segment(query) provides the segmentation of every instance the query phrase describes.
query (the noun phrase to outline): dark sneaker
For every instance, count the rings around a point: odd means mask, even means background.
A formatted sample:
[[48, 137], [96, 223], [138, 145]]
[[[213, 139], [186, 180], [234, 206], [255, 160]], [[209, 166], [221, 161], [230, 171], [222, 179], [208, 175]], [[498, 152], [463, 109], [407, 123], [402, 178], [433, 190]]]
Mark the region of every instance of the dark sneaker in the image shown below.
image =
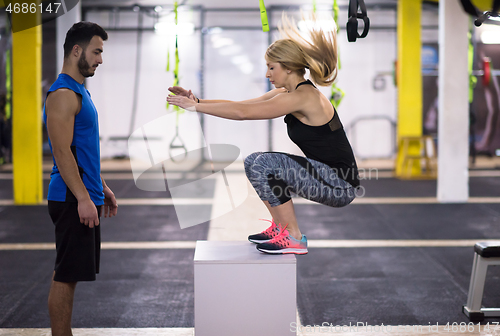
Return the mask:
[[249, 241], [256, 244], [264, 243], [269, 241], [280, 233], [281, 229], [280, 226], [276, 225], [272, 219], [271, 221], [264, 219], [260, 219], [263, 220], [271, 222], [271, 226], [265, 230], [258, 234], [250, 235], [248, 238]]
[[258, 244], [256, 247], [259, 251], [270, 254], [308, 254], [307, 245], [307, 239], [305, 235], [303, 235], [300, 241], [291, 236], [285, 226], [282, 230], [280, 234], [269, 241], [265, 243]]

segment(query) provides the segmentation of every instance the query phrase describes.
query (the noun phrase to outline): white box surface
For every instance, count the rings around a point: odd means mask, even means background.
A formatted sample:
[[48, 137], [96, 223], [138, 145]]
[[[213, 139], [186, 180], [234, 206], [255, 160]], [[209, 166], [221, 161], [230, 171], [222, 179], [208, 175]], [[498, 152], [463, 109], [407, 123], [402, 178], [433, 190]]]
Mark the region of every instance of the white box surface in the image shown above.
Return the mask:
[[291, 323], [296, 321], [296, 260], [295, 255], [270, 255], [259, 252], [253, 243], [241, 241], [236, 242], [224, 241], [197, 241], [194, 259], [195, 321], [195, 336], [202, 336], [283, 336], [295, 335], [291, 330]]

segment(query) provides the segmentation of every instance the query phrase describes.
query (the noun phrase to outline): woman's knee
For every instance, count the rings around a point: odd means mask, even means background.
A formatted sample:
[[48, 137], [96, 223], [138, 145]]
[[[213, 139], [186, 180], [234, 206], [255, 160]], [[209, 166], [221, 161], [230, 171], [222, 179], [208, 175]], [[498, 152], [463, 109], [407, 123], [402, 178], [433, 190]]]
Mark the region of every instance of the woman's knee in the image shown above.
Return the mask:
[[245, 159], [245, 170], [248, 177], [252, 176], [252, 178], [257, 179], [269, 179], [270, 175], [280, 179], [286, 177], [286, 165], [283, 159], [283, 153], [265, 152], [258, 152], [252, 154]]
[[244, 165], [245, 169], [251, 167], [255, 161], [258, 156], [262, 154], [262, 152], [255, 152], [247, 156], [244, 160]]
[[356, 197], [356, 189], [352, 187], [348, 187], [350, 188], [340, 188], [335, 191], [334, 192], [333, 203], [331, 206], [338, 208], [346, 206], [350, 204]]
[[253, 167], [257, 157], [261, 155], [263, 153], [261, 152], [256, 152], [247, 156], [244, 160], [244, 169], [247, 176], [249, 178], [255, 174]]

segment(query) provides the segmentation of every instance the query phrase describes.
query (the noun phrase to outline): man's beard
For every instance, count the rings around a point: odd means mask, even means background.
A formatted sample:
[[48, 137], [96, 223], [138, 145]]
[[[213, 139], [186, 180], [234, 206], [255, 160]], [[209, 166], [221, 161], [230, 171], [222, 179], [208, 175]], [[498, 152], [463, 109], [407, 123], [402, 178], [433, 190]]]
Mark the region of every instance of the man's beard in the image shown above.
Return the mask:
[[78, 62], [78, 68], [80, 73], [86, 78], [88, 77], [92, 77], [95, 73], [92, 71], [91, 70], [92, 68], [87, 61], [85, 56], [85, 52], [82, 52], [81, 56]]

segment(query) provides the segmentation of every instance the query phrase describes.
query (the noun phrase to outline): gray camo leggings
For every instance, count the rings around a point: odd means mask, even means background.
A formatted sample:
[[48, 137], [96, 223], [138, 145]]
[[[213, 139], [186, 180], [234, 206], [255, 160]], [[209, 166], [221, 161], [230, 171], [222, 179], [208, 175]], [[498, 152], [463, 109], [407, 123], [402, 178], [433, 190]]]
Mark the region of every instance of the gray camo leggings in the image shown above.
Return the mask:
[[356, 196], [356, 189], [349, 183], [338, 177], [336, 171], [327, 165], [309, 158], [278, 152], [257, 152], [246, 157], [244, 162], [246, 175], [262, 201], [267, 201], [273, 207], [286, 203], [291, 199], [291, 193], [318, 203], [333, 207], [342, 207], [351, 203]]

